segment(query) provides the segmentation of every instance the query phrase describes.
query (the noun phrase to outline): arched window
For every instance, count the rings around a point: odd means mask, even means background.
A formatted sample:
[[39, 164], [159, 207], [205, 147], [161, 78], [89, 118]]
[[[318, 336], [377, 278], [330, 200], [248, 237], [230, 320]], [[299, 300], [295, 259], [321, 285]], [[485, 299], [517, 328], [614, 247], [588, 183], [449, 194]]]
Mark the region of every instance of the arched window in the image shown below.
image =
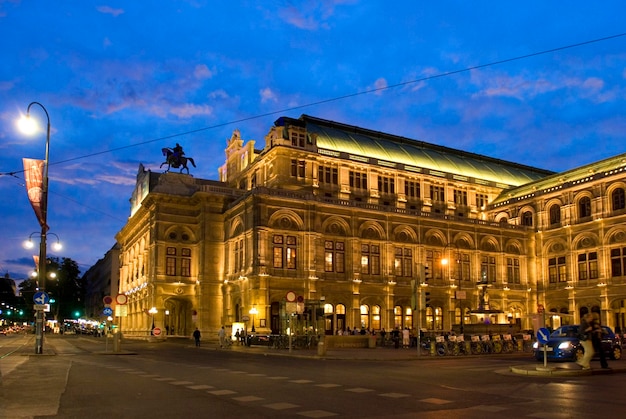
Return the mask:
[[550, 207], [549, 212], [549, 221], [550, 225], [560, 224], [561, 220], [561, 215], [560, 206], [556, 204], [555, 204]]
[[521, 224], [524, 226], [533, 226], [533, 215], [531, 211], [525, 211], [522, 215], [521, 220]]
[[411, 330], [413, 327], [413, 320], [412, 311], [411, 307], [406, 307], [405, 310], [404, 325], [402, 326], [410, 328]]
[[401, 306], [395, 306], [394, 309], [394, 327], [402, 328], [402, 319], [403, 311]]
[[614, 211], [621, 210], [626, 208], [626, 199], [624, 189], [620, 188], [613, 190], [611, 197], [612, 197], [612, 210]]
[[360, 327], [366, 329], [370, 328], [369, 327], [369, 306], [365, 305], [361, 305], [360, 308], [360, 315], [361, 313], [360, 320]]
[[591, 199], [588, 197], [584, 197], [579, 200], [578, 204], [579, 218], [583, 218], [590, 217], [591, 215]]
[[377, 305], [373, 305], [375, 306], [372, 306], [372, 311], [371, 326], [372, 330], [379, 330], [381, 327], [381, 307]]

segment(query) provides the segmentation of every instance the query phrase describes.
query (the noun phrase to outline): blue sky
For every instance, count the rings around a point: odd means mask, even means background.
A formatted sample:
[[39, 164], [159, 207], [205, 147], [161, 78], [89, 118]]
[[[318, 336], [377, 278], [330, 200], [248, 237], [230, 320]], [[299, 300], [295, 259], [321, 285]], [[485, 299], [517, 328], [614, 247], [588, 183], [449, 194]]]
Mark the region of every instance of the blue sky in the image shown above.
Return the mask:
[[[40, 229], [23, 186], [21, 157], [44, 158], [45, 132], [30, 138], [16, 131], [15, 121], [32, 100], [43, 103], [51, 117], [49, 225], [66, 246], [56, 255], [76, 259], [83, 272], [105, 254], [129, 216], [129, 201], [139, 163], [156, 172], [163, 159], [159, 149], [179, 142], [198, 165], [192, 175], [217, 180], [217, 168], [223, 163], [226, 141], [236, 127], [259, 147], [272, 124], [280, 115], [299, 117], [302, 113], [548, 169], [561, 171], [626, 152], [626, 36], [431, 79], [427, 77], [625, 33], [626, 6], [620, 1], [591, 2], [401, 1], [164, 1], [143, 2], [70, 0], [57, 2], [0, 0], [0, 37], [2, 41], [0, 75], [0, 212], [0, 271], [22, 279], [33, 269], [32, 252], [22, 249], [21, 242]], [[379, 88], [374, 92], [291, 110], [293, 108]], [[32, 116], [43, 122], [45, 113], [33, 107]]]

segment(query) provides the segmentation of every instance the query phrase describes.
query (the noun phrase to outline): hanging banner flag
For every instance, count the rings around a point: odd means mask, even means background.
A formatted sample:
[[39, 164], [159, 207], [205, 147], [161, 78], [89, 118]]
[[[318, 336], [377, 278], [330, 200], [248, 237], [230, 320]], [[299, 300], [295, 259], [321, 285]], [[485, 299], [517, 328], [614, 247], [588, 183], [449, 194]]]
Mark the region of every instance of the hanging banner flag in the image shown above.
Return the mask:
[[[44, 227], [43, 206], [42, 202], [43, 194], [43, 177], [44, 161], [35, 159], [23, 158], [23, 163], [25, 175], [27, 193], [31, 204], [34, 210], [36, 216], [41, 226]], [[44, 228], [48, 229], [47, 224]]]

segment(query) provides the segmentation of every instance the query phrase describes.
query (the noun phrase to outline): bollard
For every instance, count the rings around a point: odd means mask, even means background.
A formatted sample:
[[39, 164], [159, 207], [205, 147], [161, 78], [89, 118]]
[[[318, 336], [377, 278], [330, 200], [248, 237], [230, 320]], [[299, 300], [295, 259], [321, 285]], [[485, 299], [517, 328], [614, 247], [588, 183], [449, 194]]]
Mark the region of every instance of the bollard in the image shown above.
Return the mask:
[[318, 343], [317, 348], [317, 355], [320, 356], [325, 356], [326, 354], [326, 348], [324, 340], [320, 340]]
[[113, 352], [117, 352], [116, 353], [121, 351], [121, 339], [122, 335], [121, 332], [119, 332], [113, 334]]

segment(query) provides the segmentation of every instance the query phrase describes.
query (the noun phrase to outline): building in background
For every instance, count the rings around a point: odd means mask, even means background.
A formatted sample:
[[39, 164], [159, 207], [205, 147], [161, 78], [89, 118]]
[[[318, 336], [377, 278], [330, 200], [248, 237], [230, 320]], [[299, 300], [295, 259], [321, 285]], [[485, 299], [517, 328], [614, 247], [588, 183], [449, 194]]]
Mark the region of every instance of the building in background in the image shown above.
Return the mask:
[[104, 321], [108, 317], [103, 314], [103, 310], [105, 306], [104, 297], [109, 296], [113, 298], [118, 294], [119, 284], [119, 264], [120, 256], [119, 245], [115, 244], [111, 249], [88, 270], [83, 274], [83, 280], [86, 285], [85, 298], [85, 317], [91, 319]]
[[626, 293], [625, 155], [559, 174], [519, 164], [303, 115], [300, 119], [279, 118], [266, 136], [264, 149], [254, 149], [254, 140], [244, 141], [237, 129], [227, 142], [225, 163], [219, 170], [219, 181], [198, 179], [186, 174], [154, 173], [140, 165], [129, 220], [116, 237], [120, 247], [120, 292], [128, 295], [128, 317], [123, 321], [126, 335], [150, 335], [153, 326], [189, 336], [195, 327], [212, 334], [223, 325], [239, 324], [262, 333], [283, 333], [288, 329], [333, 334], [345, 329], [419, 328], [434, 331], [462, 330], [466, 333], [502, 326], [528, 330], [546, 321], [551, 326], [578, 321], [580, 314], [590, 310], [601, 311], [605, 323], [623, 328]]

